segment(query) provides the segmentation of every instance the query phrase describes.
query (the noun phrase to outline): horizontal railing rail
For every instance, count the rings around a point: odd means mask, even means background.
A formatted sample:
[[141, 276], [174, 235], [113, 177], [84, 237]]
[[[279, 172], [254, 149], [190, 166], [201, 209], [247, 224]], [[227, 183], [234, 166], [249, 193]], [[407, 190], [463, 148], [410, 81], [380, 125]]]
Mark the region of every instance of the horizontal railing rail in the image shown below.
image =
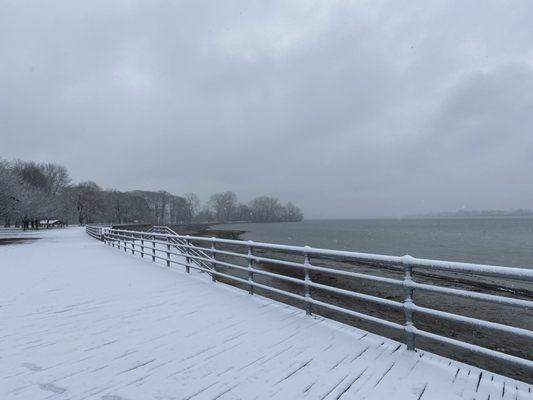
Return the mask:
[[86, 225], [86, 233], [92, 237], [100, 240], [104, 240], [103, 235], [103, 230], [104, 228], [108, 228], [108, 226], [102, 225]]
[[[114, 247], [152, 258], [152, 261], [163, 260], [167, 266], [174, 264], [184, 266], [188, 273], [191, 268], [211, 274], [213, 281], [223, 278], [246, 286], [252, 295], [255, 288], [285, 296], [304, 303], [307, 315], [312, 315], [314, 305], [404, 333], [407, 350], [415, 350], [416, 337], [429, 339], [533, 370], [533, 360], [512, 355], [507, 353], [421, 329], [415, 326], [413, 315], [425, 315], [436, 319], [464, 324], [498, 333], [513, 335], [527, 340], [533, 346], [533, 334], [532, 330], [419, 305], [415, 303], [414, 292], [418, 291], [514, 307], [533, 312], [533, 301], [464, 289], [425, 283], [415, 281], [412, 274], [416, 271], [467, 274], [470, 278], [489, 277], [521, 282], [533, 282], [533, 269], [495, 266], [414, 258], [408, 255], [400, 257], [305, 247], [246, 241], [179, 235], [161, 228], [156, 232], [147, 232], [86, 226], [88, 234]], [[311, 273], [319, 273], [334, 277], [342, 277], [391, 285], [403, 291], [402, 302], [313, 281]], [[403, 314], [403, 324], [335, 304], [312, 295], [314, 290], [321, 291], [374, 304], [398, 311]], [[402, 274], [401, 279], [357, 272], [345, 269], [315, 265], [313, 259], [331, 257], [357, 262], [377, 264], [376, 272], [381, 271], [383, 265], [393, 267]], [[256, 275], [280, 280], [292, 285], [299, 285], [303, 290], [298, 293], [293, 289], [281, 288], [257, 281]], [[303, 277], [296, 277], [260, 268], [259, 264], [266, 264], [298, 270]], [[273, 256], [277, 251], [294, 256], [290, 260]], [[227, 273], [229, 269], [241, 271], [245, 278]], [[258, 249], [267, 254], [257, 255]], [[234, 259], [241, 260], [244, 265], [237, 263]]]
[[[184, 248], [186, 249], [185, 253], [195, 256], [203, 257], [209, 260], [209, 256], [204, 252], [198, 249], [193, 246], [189, 246], [188, 243], [189, 239], [187, 238], [190, 236], [186, 236], [185, 239], [181, 237], [174, 231], [170, 228], [166, 226], [154, 226], [146, 232], [154, 233], [158, 233], [169, 234], [169, 240], [174, 243], [182, 245], [180, 248]], [[207, 269], [211, 269], [211, 265], [210, 261], [204, 261], [196, 257], [191, 259], [191, 261], [199, 266]]]

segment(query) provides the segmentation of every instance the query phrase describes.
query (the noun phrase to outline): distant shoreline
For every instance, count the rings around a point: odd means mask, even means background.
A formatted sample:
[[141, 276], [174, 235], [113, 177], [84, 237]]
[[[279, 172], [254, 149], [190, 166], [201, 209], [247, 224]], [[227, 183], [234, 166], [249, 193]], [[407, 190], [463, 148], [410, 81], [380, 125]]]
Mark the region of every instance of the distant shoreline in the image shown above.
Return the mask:
[[[226, 239], [239, 240], [241, 235], [247, 232], [243, 230], [217, 229], [210, 229], [214, 226], [222, 224], [220, 223], [193, 223], [189, 224], [168, 224], [167, 226], [178, 234], [183, 235], [210, 237], [214, 237], [222, 239]], [[141, 230], [146, 230], [153, 226], [152, 224], [143, 224], [139, 225], [122, 225], [118, 228], [122, 229]]]
[[533, 219], [533, 215], [525, 215], [521, 216], [517, 215], [516, 216], [512, 215], [495, 215], [491, 216], [491, 215], [484, 216], [480, 215], [481, 216], [414, 216], [404, 217], [403, 219], [415, 220], [419, 219], [426, 220], [436, 219], [440, 220], [451, 219], [449, 220], [466, 219], [464, 220], [471, 219]]
[[519, 209], [510, 211], [496, 210], [464, 211], [427, 213], [406, 215], [406, 218], [454, 218], [533, 218], [533, 211], [526, 209]]
[[[450, 219], [450, 220], [465, 219], [533, 219], [533, 214], [529, 215], [452, 215], [448, 216], [428, 215], [412, 215], [396, 217], [392, 216], [380, 217], [355, 217], [333, 218], [307, 218], [301, 221], [296, 221], [296, 223], [301, 222], [326, 221], [355, 221], [362, 220], [360, 221], [383, 220], [394, 220], [398, 221], [405, 220], [427, 220], [436, 219], [441, 220]], [[267, 224], [290, 223], [294, 223], [294, 221], [283, 221], [263, 222], [241, 221], [233, 221], [231, 222], [226, 222], [206, 223], [204, 224], [213, 226], [218, 225], [251, 224]]]

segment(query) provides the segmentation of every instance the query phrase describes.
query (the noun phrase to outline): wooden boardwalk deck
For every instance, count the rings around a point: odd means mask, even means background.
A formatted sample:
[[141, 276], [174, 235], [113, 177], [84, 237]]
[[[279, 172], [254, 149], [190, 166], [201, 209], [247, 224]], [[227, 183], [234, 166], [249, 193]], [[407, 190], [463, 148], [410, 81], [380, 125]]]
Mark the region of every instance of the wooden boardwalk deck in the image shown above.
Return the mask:
[[304, 312], [212, 281], [202, 274], [178, 271], [124, 254], [86, 236], [80, 228], [46, 232], [44, 238], [33, 243], [0, 246], [0, 399], [90, 399], [113, 400], [149, 399], [444, 399], [533, 399], [530, 385], [424, 352], [409, 352], [400, 343], [317, 317], [307, 317]]

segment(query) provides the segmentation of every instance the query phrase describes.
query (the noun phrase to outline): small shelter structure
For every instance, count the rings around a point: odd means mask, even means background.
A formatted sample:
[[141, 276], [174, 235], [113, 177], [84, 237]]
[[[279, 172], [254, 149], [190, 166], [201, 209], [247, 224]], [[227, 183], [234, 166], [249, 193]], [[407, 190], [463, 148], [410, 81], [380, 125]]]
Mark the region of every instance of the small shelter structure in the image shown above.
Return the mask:
[[39, 226], [42, 228], [63, 228], [65, 227], [65, 223], [60, 220], [55, 219], [52, 219], [48, 220], [40, 220], [39, 222]]

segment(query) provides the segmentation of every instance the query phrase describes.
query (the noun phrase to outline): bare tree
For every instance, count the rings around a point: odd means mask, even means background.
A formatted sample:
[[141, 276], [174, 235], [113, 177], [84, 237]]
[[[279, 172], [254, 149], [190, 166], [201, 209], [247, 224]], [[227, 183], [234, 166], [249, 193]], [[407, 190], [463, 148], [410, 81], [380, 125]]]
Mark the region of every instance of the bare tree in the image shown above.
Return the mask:
[[58, 165], [51, 163], [46, 163], [41, 166], [42, 172], [46, 179], [46, 186], [47, 190], [51, 195], [55, 196], [59, 194], [69, 186], [71, 182], [67, 169], [63, 166]]
[[261, 196], [256, 198], [250, 203], [251, 215], [252, 221], [257, 222], [269, 222], [282, 221], [284, 216], [284, 208], [279, 202], [279, 200], [273, 197]]
[[4, 220], [4, 225], [8, 227], [10, 226], [12, 221], [15, 222], [20, 219], [20, 203], [21, 199], [22, 183], [19, 177], [14, 172], [8, 162], [0, 160], [0, 215]]
[[215, 218], [212, 211], [210, 207], [206, 206], [204, 206], [198, 213], [195, 218], [195, 222], [211, 222], [215, 220]]
[[116, 190], [111, 189], [104, 191], [103, 196], [107, 205], [104, 208], [104, 214], [103, 219], [107, 222], [125, 223], [138, 222], [152, 222], [150, 209], [146, 200], [142, 197], [129, 192], [124, 193]]
[[111, 189], [106, 191], [104, 195], [107, 202], [109, 206], [109, 214], [108, 216], [109, 222], [124, 223], [126, 216], [126, 201], [125, 196], [122, 192], [115, 190]]
[[233, 216], [233, 220], [238, 221], [250, 221], [251, 219], [251, 211], [249, 206], [245, 204], [240, 203], [236, 206], [235, 211]]
[[127, 206], [126, 218], [127, 222], [150, 222], [150, 209], [146, 200], [139, 196], [136, 196], [126, 192], [126, 208]]
[[231, 221], [234, 213], [237, 202], [237, 197], [235, 193], [231, 191], [225, 191], [227, 192], [213, 194], [210, 198], [209, 204], [213, 210], [216, 220], [220, 222], [224, 222]]
[[150, 222], [158, 224], [174, 224], [186, 222], [187, 218], [187, 205], [185, 199], [165, 191], [160, 191], [156, 192], [136, 190], [128, 193], [144, 199], [149, 207], [151, 215], [149, 218]]
[[106, 204], [102, 190], [96, 183], [89, 181], [85, 182], [82, 182], [74, 186], [69, 189], [69, 198], [72, 206], [76, 209], [78, 222], [81, 226], [89, 222], [97, 222], [105, 212], [104, 207], [105, 209]]
[[200, 205], [200, 201], [197, 195], [191, 192], [190, 193], [186, 193], [183, 197], [185, 201], [185, 222], [189, 223], [195, 218], [198, 213]]
[[286, 208], [286, 220], [289, 221], [293, 222], [302, 221], [303, 219], [303, 212], [296, 206], [292, 203], [288, 202], [285, 208]]

